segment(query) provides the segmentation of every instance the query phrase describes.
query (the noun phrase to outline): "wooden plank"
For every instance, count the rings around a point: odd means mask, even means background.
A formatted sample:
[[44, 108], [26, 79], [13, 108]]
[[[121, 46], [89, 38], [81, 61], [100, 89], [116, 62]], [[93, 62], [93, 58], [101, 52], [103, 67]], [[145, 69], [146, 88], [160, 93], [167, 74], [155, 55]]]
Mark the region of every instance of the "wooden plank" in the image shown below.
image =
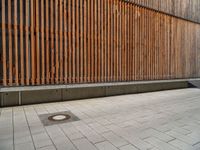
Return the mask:
[[119, 41], [120, 53], [119, 51], [120, 55], [119, 60], [120, 58], [119, 63], [119, 81], [122, 81], [122, 37], [123, 33], [122, 28], [122, 3], [124, 2], [120, 1], [119, 4], [120, 2], [119, 7], [119, 12], [120, 10], [119, 16], [120, 14], [119, 21], [119, 33], [120, 31], [119, 35], [120, 33], [119, 37]]
[[110, 8], [110, 1], [108, 1], [108, 68], [107, 81], [110, 82], [111, 80], [110, 76], [111, 74], [111, 59], [110, 58], [111, 46], [110, 42], [112, 41], [110, 41], [111, 35], [110, 37], [111, 32], [109, 31], [111, 31], [110, 16], [111, 15], [110, 10], [111, 6]]
[[98, 51], [97, 53], [98, 49], [98, 42], [97, 38], [98, 34], [97, 31], [98, 33], [97, 28], [98, 20], [97, 16], [98, 18], [97, 11], [97, 6], [98, 2], [96, 1], [94, 1], [94, 55], [93, 59], [94, 67], [93, 65], [94, 77], [94, 82], [97, 82], [98, 78]]
[[133, 76], [133, 29], [132, 24], [133, 26], [133, 20], [132, 22], [133, 18], [133, 11], [132, 10], [133, 8], [130, 4], [130, 26], [129, 24], [130, 28], [130, 41], [129, 39], [130, 43], [130, 77], [129, 78], [132, 82], [133, 78], [132, 79]]
[[113, 47], [113, 81], [116, 81], [117, 71], [117, 24], [116, 26], [117, 22], [117, 17], [116, 10], [117, 12], [116, 7], [116, 1], [113, 1], [113, 7], [112, 11], [113, 15], [112, 16], [113, 20], [112, 18], [113, 22], [113, 28], [112, 32], [113, 30], [112, 36], [113, 34], [113, 43], [112, 41]]
[[88, 12], [87, 11], [88, 18], [87, 22], [88, 26], [87, 25], [88, 35], [88, 39], [87, 43], [88, 47], [87, 52], [87, 57], [88, 55], [87, 60], [88, 64], [87, 69], [88, 69], [87, 74], [87, 82], [90, 82], [91, 80], [91, 27], [92, 29], [91, 24], [91, 0], [88, 0], [87, 6]]
[[84, 42], [83, 44], [84, 40], [84, 34], [83, 36], [84, 27], [84, 22], [83, 24], [84, 18], [83, 5], [84, 1], [82, 0], [80, 0], [80, 19], [79, 17], [80, 21], [80, 68], [79, 79], [79, 83], [83, 83], [84, 79], [84, 73], [83, 75], [84, 67], [84, 52], [83, 47], [84, 49]]
[[113, 83], [114, 77], [114, 35], [113, 37], [114, 31], [114, 23], [113, 8], [113, 3], [112, 5], [113, 1], [114, 0], [110, 1], [112, 2], [110, 6], [110, 17], [111, 23], [110, 21], [111, 26], [110, 24], [111, 28], [111, 35], [110, 39], [111, 37], [110, 42], [111, 46], [110, 53], [111, 64], [110, 69], [111, 70], [110, 77], [110, 81], [112, 81]]
[[[13, 80], [13, 70], [12, 72], [13, 68], [13, 59], [12, 52], [13, 54], [12, 50], [13, 52], [12, 47], [12, 26], [11, 28], [12, 24], [12, 13], [11, 0], [8, 0], [8, 31], [9, 47], [9, 73], [8, 71], [9, 75], [9, 86], [12, 86]], [[2, 16], [3, 16], [3, 12], [2, 11]], [[5, 15], [4, 18], [5, 20]], [[2, 23], [3, 25], [3, 20]], [[5, 10], [1, 10], [3, 11]]]
[[6, 24], [5, 19], [6, 19], [5, 16], [6, 18], [5, 13], [5, 0], [3, 0], [1, 1], [2, 9], [1, 11], [2, 15], [2, 27], [1, 25], [2, 29], [2, 49], [3, 55], [2, 53], [3, 59], [3, 85], [6, 86], [7, 86], [7, 65], [6, 54], [7, 56], [6, 49], [6, 31], [5, 22]]
[[83, 69], [84, 73], [84, 81], [86, 84], [87, 80], [88, 72], [87, 70], [88, 66], [87, 62], [88, 58], [88, 48], [89, 46], [87, 45], [88, 41], [88, 33], [87, 35], [88, 31], [88, 27], [87, 29], [88, 23], [87, 19], [88, 17], [88, 5], [89, 1], [84, 1], [84, 10], [83, 8], [84, 14], [84, 32], [83, 30], [84, 36], [84, 44], [83, 42], [84, 46], [83, 50], [84, 52], [83, 51], [84, 55], [84, 71]]
[[35, 78], [36, 72], [35, 68], [36, 70], [35, 59], [35, 41], [34, 43], [35, 39], [35, 37], [34, 33], [35, 35], [34, 31], [35, 33], [34, 29], [35, 25], [34, 18], [34, 0], [30, 0], [30, 4], [31, 8], [30, 6], [31, 11], [30, 13], [31, 17], [30, 15], [31, 23], [31, 84], [34, 85], [35, 85]]
[[54, 5], [54, 0], [49, 1], [51, 2], [50, 7], [50, 33], [51, 33], [50, 37], [51, 41], [50, 46], [51, 44], [50, 48], [51, 46], [51, 61], [50, 59], [51, 63], [51, 84], [54, 84], [55, 80], [54, 77], [55, 71], [54, 58], [55, 60], [54, 56], [55, 52], [54, 39], [54, 34], [55, 36], [54, 27], [55, 27], [54, 24], [54, 7], [55, 3]]
[[24, 18], [23, 15], [24, 17], [23, 10], [23, 1], [21, 0], [20, 2], [20, 6], [19, 10], [20, 8], [19, 14], [20, 12], [20, 31], [19, 29], [20, 37], [20, 70], [21, 72], [20, 77], [20, 81], [21, 85], [24, 85], [24, 35], [23, 26], [24, 26], [23, 22]]
[[64, 40], [63, 38], [64, 44], [64, 49], [63, 47], [64, 51], [64, 82], [65, 84], [68, 83], [68, 79], [67, 81], [68, 77], [68, 53], [67, 55], [68, 51], [68, 44], [69, 46], [67, 34], [68, 30], [68, 24], [67, 24], [69, 20], [69, 17], [67, 15], [68, 10], [67, 5], [69, 3], [64, 0], [63, 3], [63, 7], [64, 11], [63, 9], [64, 14], [63, 17], [64, 17], [63, 19], [64, 29], [63, 27], [64, 31]]
[[91, 0], [91, 19], [90, 17], [91, 21], [91, 53], [90, 57], [91, 61], [91, 78], [90, 82], [94, 82], [94, 56], [95, 58], [94, 53], [94, 39], [95, 27], [94, 29], [95, 25], [94, 12], [94, 2], [95, 1]]
[[79, 77], [80, 73], [79, 75], [80, 71], [80, 44], [79, 39], [80, 41], [80, 36], [79, 32], [80, 34], [80, 30], [79, 19], [80, 21], [79, 16], [80, 18], [79, 14], [80, 16], [79, 12], [80, 8], [79, 10], [79, 0], [76, 0], [75, 9], [75, 14], [76, 12], [75, 19], [76, 17], [75, 24], [75, 31], [76, 29], [75, 34], [75, 38], [76, 36], [75, 42], [75, 46], [76, 44], [75, 49], [75, 54], [76, 52], [75, 59], [76, 59], [75, 62], [76, 66], [75, 64], [75, 82], [79, 82], [80, 76]]
[[[121, 59], [122, 64], [121, 69], [122, 73], [121, 77], [122, 75], [121, 81], [124, 81], [125, 78], [124, 77], [125, 71], [124, 73], [125, 68], [124, 53], [125, 39], [125, 34], [122, 34], [122, 55], [121, 53], [122, 57], [122, 61]], [[124, 22], [125, 17], [124, 19], [125, 12], [124, 11], [124, 3], [122, 3], [122, 26], [121, 24], [122, 28], [122, 32], [124, 33], [125, 21]]]
[[17, 22], [18, 16], [17, 18], [18, 14], [17, 5], [17, 0], [15, 0], [14, 3], [14, 17], [13, 15], [14, 19], [14, 43], [15, 59], [15, 83], [18, 87], [19, 83], [19, 68], [18, 64], [19, 60], [18, 56], [19, 58], [18, 53], [18, 33], [17, 26]]
[[39, 15], [40, 15], [39, 12], [39, 0], [35, 0], [35, 31], [36, 37], [35, 35], [36, 48], [35, 46], [36, 50], [36, 61], [37, 71], [37, 75], [36, 82], [38, 86], [40, 83], [40, 79], [41, 81], [40, 76], [40, 64], [41, 66], [40, 62], [41, 64], [40, 59], [41, 54], [40, 51], [40, 42], [39, 35], [40, 37], [39, 28], [39, 23], [40, 25], [39, 18], [40, 18]]
[[55, 83], [58, 84], [59, 82], [59, 68], [60, 70], [59, 63], [60, 65], [59, 56], [59, 26], [58, 21], [59, 23], [58, 13], [58, 9], [59, 11], [58, 6], [59, 8], [58, 4], [59, 6], [58, 0], [55, 0], [54, 8], [55, 14], [55, 67], [56, 71], [55, 74], [56, 72], [55, 77]]
[[101, 65], [100, 69], [101, 67], [100, 72], [101, 70], [100, 77], [101, 75], [100, 81], [103, 82], [106, 80], [106, 64], [107, 66], [106, 53], [107, 43], [106, 38], [107, 36], [105, 35], [106, 25], [105, 27], [106, 15], [106, 7], [105, 7], [107, 2], [105, 0], [101, 0], [103, 1], [100, 1], [100, 38], [99, 36], [100, 40], [100, 50], [98, 50], [102, 53], [100, 53], [101, 57], [100, 62], [101, 60], [100, 65]]
[[97, 51], [98, 63], [97, 61], [98, 66], [97, 71], [98, 71], [97, 76], [97, 82], [101, 82], [101, 71], [105, 70], [101, 68], [102, 64], [101, 65], [102, 59], [101, 44], [100, 46], [101, 42], [101, 23], [100, 18], [101, 20], [101, 15], [100, 11], [101, 13], [100, 7], [101, 9], [101, 1], [99, 0], [97, 0]]
[[129, 63], [130, 59], [129, 51], [130, 47], [129, 49], [130, 44], [129, 41], [130, 36], [129, 38], [130, 34], [129, 29], [129, 6], [127, 3], [126, 8], [126, 81], [129, 81], [129, 69], [130, 61]]
[[76, 35], [76, 29], [75, 31], [76, 25], [76, 19], [75, 21], [76, 17], [76, 10], [75, 8], [76, 0], [73, 0], [72, 3], [72, 7], [71, 5], [72, 9], [71, 11], [72, 13], [72, 83], [75, 83], [76, 81], [75, 79], [76, 75], [76, 56], [75, 58], [76, 54], [76, 37], [75, 39]]
[[71, 83], [72, 81], [72, 7], [71, 3], [72, 5], [71, 1], [68, 1], [68, 82]]
[[49, 21], [50, 17], [49, 16], [50, 12], [49, 9], [49, 5], [51, 5], [50, 1], [48, 0], [46, 0], [45, 3], [46, 8], [45, 9], [45, 14], [46, 12], [45, 17], [45, 25], [46, 29], [45, 27], [46, 31], [45, 29], [46, 42], [45, 45], [46, 51], [45, 55], [46, 53], [46, 84], [49, 84], [50, 82], [50, 56], [49, 58], [50, 54], [50, 50], [49, 41], [49, 36], [50, 26]]
[[41, 35], [41, 67], [42, 65], [41, 70], [41, 84], [45, 84], [45, 47], [44, 32], [44, 18], [45, 20], [44, 15], [44, 0], [40, 0], [40, 4], [41, 10], [40, 8], [41, 18], [41, 25], [40, 23], [41, 27], [40, 25]]
[[29, 1], [27, 0], [24, 2], [26, 3], [25, 6], [25, 43], [26, 59], [26, 85], [29, 85], [30, 83], [30, 58], [29, 54], [30, 55], [29, 40], [29, 32], [30, 34], [29, 26], [30, 28], [29, 22], [30, 18], [29, 13], [30, 10], [29, 5]]
[[60, 51], [59, 57], [60, 55], [59, 60], [59, 67], [60, 71], [59, 78], [59, 84], [63, 84], [63, 30], [64, 32], [63, 27], [63, 18], [64, 20], [63, 15], [63, 0], [59, 0], [59, 53]]

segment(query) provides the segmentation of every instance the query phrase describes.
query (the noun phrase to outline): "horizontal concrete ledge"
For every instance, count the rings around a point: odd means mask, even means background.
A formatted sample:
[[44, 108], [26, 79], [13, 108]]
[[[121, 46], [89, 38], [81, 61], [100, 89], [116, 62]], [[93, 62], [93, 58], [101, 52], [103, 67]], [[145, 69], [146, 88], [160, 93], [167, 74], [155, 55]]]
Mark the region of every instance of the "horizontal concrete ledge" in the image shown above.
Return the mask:
[[179, 82], [185, 82], [196, 81], [200, 81], [200, 78], [195, 78], [193, 79], [183, 79], [165, 80], [157, 80], [141, 81], [137, 81], [119, 82], [101, 83], [97, 83], [79, 84], [75, 84], [57, 85], [48, 85], [32, 86], [28, 86], [10, 87], [0, 87], [0, 93], [5, 92], [12, 92], [29, 91], [45, 90], [49, 90], [66, 89], [80, 88], [99, 87], [116, 86], [130, 85], [147, 84], [162, 83]]
[[107, 83], [84, 84], [63, 85], [59, 85], [37, 86], [15, 87], [4, 87], [0, 89], [0, 107], [11, 106], [42, 103], [49, 102], [54, 102], [70, 100], [84, 99], [89, 98], [93, 98], [111, 96], [127, 94], [131, 94], [157, 91], [175, 89], [186, 88], [190, 87], [190, 81], [200, 81], [200, 79], [178, 79], [176, 80], [166, 80], [144, 81], [123, 82]]

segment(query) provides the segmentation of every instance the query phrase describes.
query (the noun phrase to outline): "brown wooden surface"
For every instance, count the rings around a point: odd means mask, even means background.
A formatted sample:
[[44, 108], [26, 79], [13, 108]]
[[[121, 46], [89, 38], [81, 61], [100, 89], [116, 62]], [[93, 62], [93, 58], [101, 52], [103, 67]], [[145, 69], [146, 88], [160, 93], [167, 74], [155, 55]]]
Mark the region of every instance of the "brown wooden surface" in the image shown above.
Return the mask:
[[186, 19], [193, 21], [198, 22], [200, 23], [200, 1], [198, 0], [127, 0], [131, 3], [146, 7], [159, 11], [172, 15]]
[[[18, 0], [13, 1], [8, 0], [7, 4], [9, 4], [7, 9], [5, 0], [1, 0], [1, 13], [2, 17], [1, 24], [1, 49], [2, 59], [1, 63], [3, 70], [2, 82], [4, 86], [30, 85], [81, 83], [104, 82], [130, 81], [168, 79], [193, 78], [200, 77], [200, 48], [200, 24], [188, 21], [149, 9], [140, 6], [133, 3], [128, 3], [121, 0], [87, 0], [72, 0], [68, 1], [62, 0], [19, 0], [19, 7], [17, 4]], [[142, 0], [137, 4], [146, 5], [167, 11], [173, 11], [169, 8], [171, 1], [165, 6], [163, 0], [156, 5], [152, 3]], [[176, 11], [180, 15], [186, 15], [180, 11], [185, 4], [181, 4]]]

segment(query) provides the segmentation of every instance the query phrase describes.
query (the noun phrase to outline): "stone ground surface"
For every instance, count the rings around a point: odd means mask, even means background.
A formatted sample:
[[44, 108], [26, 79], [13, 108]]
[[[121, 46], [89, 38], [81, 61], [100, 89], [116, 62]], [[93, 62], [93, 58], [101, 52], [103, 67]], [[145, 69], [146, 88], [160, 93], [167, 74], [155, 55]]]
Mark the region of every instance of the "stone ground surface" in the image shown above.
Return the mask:
[[[0, 108], [0, 150], [74, 150], [156, 150], [200, 150], [200, 89], [181, 89], [179, 90], [175, 90], [158, 92], [141, 94], [118, 96], [112, 97], [63, 102], [59, 103], [53, 103], [6, 108]], [[70, 111], [81, 119], [80, 121], [44, 127], [39, 119], [38, 115], [43, 114], [59, 112], [63, 112], [64, 111]]]

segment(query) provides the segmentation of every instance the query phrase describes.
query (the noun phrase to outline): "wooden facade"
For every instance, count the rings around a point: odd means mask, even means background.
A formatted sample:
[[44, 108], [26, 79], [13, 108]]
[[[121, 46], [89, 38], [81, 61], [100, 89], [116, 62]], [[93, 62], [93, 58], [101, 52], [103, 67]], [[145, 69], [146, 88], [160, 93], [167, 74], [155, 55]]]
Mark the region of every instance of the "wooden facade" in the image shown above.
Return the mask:
[[128, 1], [139, 5], [153, 9], [159, 11], [172, 15], [185, 19], [190, 20], [195, 22], [200, 23], [200, 1], [198, 0], [126, 0]]
[[1, 0], [1, 31], [0, 38], [1, 66], [2, 86], [9, 86], [39, 85], [58, 84], [89, 83], [149, 80], [177, 79], [188, 78], [195, 78], [200, 77], [200, 24], [179, 18], [154, 10], [139, 6], [136, 2], [132, 3], [121, 0], [22, 0]]

